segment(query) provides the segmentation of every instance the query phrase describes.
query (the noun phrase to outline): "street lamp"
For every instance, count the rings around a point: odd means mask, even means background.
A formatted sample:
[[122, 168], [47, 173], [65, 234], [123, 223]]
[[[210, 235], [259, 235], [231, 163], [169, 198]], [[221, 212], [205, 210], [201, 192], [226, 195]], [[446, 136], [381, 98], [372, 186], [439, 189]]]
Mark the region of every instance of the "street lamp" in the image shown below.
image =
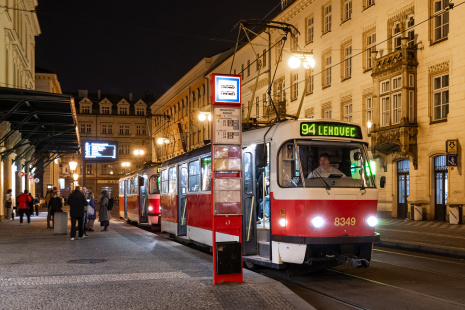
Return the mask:
[[208, 119], [208, 121], [211, 121], [211, 113], [209, 112], [200, 112], [198, 116], [198, 119], [203, 122], [204, 121]]
[[123, 167], [130, 167], [130, 163], [128, 162], [122, 162], [121, 165]]
[[315, 61], [313, 57], [313, 52], [303, 52], [299, 53], [292, 53], [288, 61], [288, 64], [291, 69], [297, 69], [303, 62], [303, 65], [305, 69], [314, 68], [315, 64]]
[[75, 171], [77, 166], [77, 162], [75, 161], [71, 161], [70, 163], [69, 161], [69, 166], [71, 171]]
[[164, 144], [168, 144], [170, 142], [168, 138], [164, 137], [161, 137], [157, 139], [157, 144], [161, 145]]
[[77, 185], [77, 183], [79, 176], [77, 173], [74, 173], [73, 175], [74, 183], [73, 181], [73, 186], [76, 187]]
[[133, 154], [137, 156], [138, 155], [144, 155], [145, 151], [144, 153], [144, 150], [140, 150], [136, 149], [137, 150], [134, 150]]

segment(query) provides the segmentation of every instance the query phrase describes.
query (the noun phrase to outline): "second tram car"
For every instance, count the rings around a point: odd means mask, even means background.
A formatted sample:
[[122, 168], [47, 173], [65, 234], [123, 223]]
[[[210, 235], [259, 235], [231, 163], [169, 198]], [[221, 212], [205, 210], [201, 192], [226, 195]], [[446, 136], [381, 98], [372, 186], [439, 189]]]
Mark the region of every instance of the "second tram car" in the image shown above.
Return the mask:
[[142, 225], [155, 226], [160, 225], [160, 209], [159, 172], [159, 166], [150, 166], [152, 167], [147, 167], [128, 175], [119, 180], [119, 214], [122, 219]]
[[[368, 267], [371, 258], [373, 242], [379, 241], [379, 235], [375, 233], [378, 191], [375, 185], [374, 174], [368, 157], [367, 144], [360, 126], [348, 123], [325, 120], [297, 120], [278, 123], [270, 127], [244, 132], [242, 149], [243, 209], [243, 262], [278, 268], [284, 268], [290, 264], [309, 265], [319, 268], [337, 265], [349, 261], [355, 266]], [[210, 145], [201, 148], [171, 159], [163, 163], [160, 168], [160, 195], [161, 229], [178, 238], [212, 246], [212, 206]], [[238, 240], [238, 236], [222, 234], [216, 240], [221, 241]], [[137, 190], [130, 187], [129, 194], [137, 196]], [[132, 175], [125, 180], [131, 186], [130, 180], [137, 177]], [[139, 184], [134, 183], [137, 189]]]

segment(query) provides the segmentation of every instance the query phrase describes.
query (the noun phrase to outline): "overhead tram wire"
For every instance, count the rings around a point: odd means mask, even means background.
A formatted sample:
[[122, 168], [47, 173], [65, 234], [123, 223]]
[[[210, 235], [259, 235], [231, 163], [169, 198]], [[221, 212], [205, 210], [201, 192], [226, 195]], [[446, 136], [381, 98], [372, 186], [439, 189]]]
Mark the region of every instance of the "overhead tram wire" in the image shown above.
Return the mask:
[[[424, 23], [429, 21], [434, 18], [443, 14], [461, 5], [465, 4], [465, 1], [463, 1], [458, 4], [454, 4], [448, 9], [444, 11], [446, 12], [441, 12], [430, 17], [408, 28], [402, 32], [402, 34], [413, 29], [418, 26]], [[351, 57], [350, 59], [352, 59], [366, 52], [372, 48], [382, 44], [393, 38], [393, 36], [391, 36], [386, 39], [378, 43], [377, 43], [372, 47], [365, 49]], [[335, 64], [330, 67], [331, 69], [336, 67], [342, 64], [346, 60], [343, 60]], [[317, 76], [322, 74], [325, 70], [322, 70], [312, 75], [313, 76]], [[307, 79], [303, 79], [303, 80], [297, 82], [297, 84], [305, 83]], [[291, 86], [284, 88], [283, 91], [291, 89], [292, 85]], [[290, 53], [285, 50], [284, 49], [285, 52]]]

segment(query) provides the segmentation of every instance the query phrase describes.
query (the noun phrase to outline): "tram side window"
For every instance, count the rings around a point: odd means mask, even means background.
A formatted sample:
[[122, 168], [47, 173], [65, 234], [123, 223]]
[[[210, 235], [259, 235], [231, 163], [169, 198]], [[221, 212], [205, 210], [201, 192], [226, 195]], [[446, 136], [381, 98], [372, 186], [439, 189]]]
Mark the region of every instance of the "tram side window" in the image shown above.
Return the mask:
[[123, 196], [124, 194], [124, 181], [120, 181], [119, 184], [119, 196]]
[[131, 178], [130, 181], [130, 194], [135, 194], [135, 178]]
[[159, 187], [159, 181], [160, 177], [156, 175], [152, 175], [149, 180], [149, 193], [152, 194], [159, 194], [160, 190]]
[[199, 165], [199, 161], [189, 162], [188, 187], [188, 191], [191, 192], [196, 192], [199, 190], [200, 176]]
[[248, 152], [244, 154], [244, 164], [243, 162], [244, 168], [244, 176], [243, 174], [244, 180], [244, 189], [245, 193], [250, 194], [252, 193], [253, 189], [252, 168], [252, 157], [251, 153]]
[[177, 181], [176, 169], [175, 167], [169, 169], [169, 193], [176, 193], [176, 179]]
[[201, 179], [202, 177], [201, 183], [202, 185], [201, 190], [204, 191], [211, 191], [211, 157], [201, 158], [201, 168], [202, 166], [201, 175]]
[[138, 185], [138, 177], [136, 177], [138, 176], [134, 177], [134, 185], [133, 194], [138, 195], [139, 186]]
[[161, 172], [161, 185], [162, 183], [161, 189], [161, 193], [163, 194], [168, 193], [168, 170], [164, 170], [162, 171]]

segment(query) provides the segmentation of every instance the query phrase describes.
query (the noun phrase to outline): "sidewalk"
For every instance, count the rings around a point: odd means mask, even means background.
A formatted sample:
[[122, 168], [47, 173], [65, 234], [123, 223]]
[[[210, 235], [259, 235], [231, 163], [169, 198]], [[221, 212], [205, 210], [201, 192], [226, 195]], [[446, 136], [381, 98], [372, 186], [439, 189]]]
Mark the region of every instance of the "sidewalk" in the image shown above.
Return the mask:
[[112, 221], [107, 232], [100, 231], [100, 227], [96, 225], [96, 231], [88, 233], [89, 239], [71, 241], [69, 235], [54, 235], [53, 229], [46, 229], [46, 212], [41, 212], [39, 216], [32, 217], [32, 225], [19, 225], [19, 219], [0, 222], [0, 309], [122, 309], [303, 309], [315, 309], [282, 284], [261, 275], [244, 269], [244, 284], [230, 283], [212, 285], [212, 257], [206, 254], [118, 221]]
[[381, 219], [375, 231], [381, 234], [381, 241], [375, 245], [422, 252], [432, 254], [445, 255], [458, 258], [465, 258], [465, 224], [452, 225], [446, 222], [428, 221], [413, 221], [398, 219]]

